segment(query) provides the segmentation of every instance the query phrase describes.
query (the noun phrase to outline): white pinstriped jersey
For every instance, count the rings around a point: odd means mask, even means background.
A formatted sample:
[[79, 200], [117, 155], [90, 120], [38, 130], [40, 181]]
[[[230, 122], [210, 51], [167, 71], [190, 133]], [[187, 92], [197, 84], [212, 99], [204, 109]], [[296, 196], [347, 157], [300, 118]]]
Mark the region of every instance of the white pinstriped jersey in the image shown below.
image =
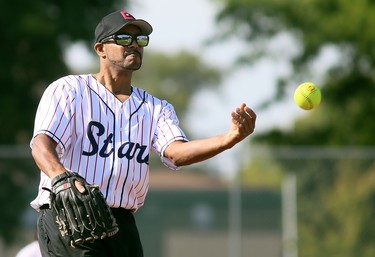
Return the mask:
[[[164, 150], [169, 144], [177, 140], [188, 140], [178, 125], [178, 119], [172, 105], [153, 96], [141, 89], [132, 86], [132, 94], [125, 102], [121, 102], [91, 75], [71, 75], [59, 79], [51, 84], [44, 93], [39, 104], [35, 120], [34, 137], [39, 134], [46, 134], [57, 142], [57, 151], [60, 159], [65, 168], [77, 172], [90, 183], [99, 185], [110, 207], [119, 207], [136, 210], [143, 205], [148, 189], [149, 155], [150, 151], [156, 152], [160, 156], [163, 163], [171, 169], [178, 169], [167, 158], [163, 157]], [[36, 209], [49, 201], [49, 192], [41, 188], [50, 186], [50, 180], [42, 171], [38, 194], [35, 200], [31, 202], [31, 206]]]

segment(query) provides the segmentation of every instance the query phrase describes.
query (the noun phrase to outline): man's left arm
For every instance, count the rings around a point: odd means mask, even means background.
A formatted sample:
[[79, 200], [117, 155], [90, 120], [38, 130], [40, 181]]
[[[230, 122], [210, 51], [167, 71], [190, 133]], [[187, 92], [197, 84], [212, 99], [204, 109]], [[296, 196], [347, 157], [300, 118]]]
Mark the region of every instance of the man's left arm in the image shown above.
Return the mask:
[[208, 138], [188, 141], [176, 141], [170, 144], [166, 149], [163, 155], [168, 158], [177, 166], [183, 166], [188, 165], [206, 160], [232, 147], [243, 140], [248, 136], [254, 132], [256, 119], [256, 115], [253, 110], [246, 106], [246, 104], [242, 104], [231, 113], [231, 124], [229, 130], [224, 134], [223, 134]]

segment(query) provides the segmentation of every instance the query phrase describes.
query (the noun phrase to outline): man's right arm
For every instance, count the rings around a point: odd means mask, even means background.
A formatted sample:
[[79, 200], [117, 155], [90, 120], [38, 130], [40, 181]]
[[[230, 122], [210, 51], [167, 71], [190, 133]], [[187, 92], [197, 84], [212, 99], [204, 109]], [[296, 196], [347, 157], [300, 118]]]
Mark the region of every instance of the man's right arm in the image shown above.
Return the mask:
[[66, 170], [59, 160], [58, 155], [56, 149], [57, 143], [52, 139], [48, 136], [44, 134], [39, 134], [33, 139], [32, 144], [32, 155], [37, 165], [46, 175], [52, 179], [54, 177], [67, 171]]

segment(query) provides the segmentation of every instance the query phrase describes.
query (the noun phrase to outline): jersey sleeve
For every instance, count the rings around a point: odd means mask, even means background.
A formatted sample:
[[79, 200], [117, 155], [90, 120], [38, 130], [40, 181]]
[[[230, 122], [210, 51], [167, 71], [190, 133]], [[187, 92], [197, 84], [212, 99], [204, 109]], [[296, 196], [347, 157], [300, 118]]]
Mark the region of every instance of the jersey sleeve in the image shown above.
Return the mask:
[[[72, 122], [74, 117], [72, 105], [75, 99], [74, 89], [73, 91], [65, 79], [60, 79], [49, 85], [43, 94], [38, 106], [35, 119], [33, 139], [37, 134], [45, 134], [52, 138], [57, 144], [57, 151], [60, 156], [64, 154], [66, 148], [70, 145]], [[32, 146], [32, 138], [30, 146]]]
[[162, 108], [158, 119], [156, 132], [155, 133], [153, 143], [153, 150], [158, 153], [164, 165], [171, 169], [177, 170], [179, 167], [175, 166], [168, 158], [164, 156], [164, 152], [167, 147], [173, 142], [178, 141], [188, 141], [187, 137], [179, 126], [179, 121], [174, 109], [172, 105], [166, 101], [162, 101]]

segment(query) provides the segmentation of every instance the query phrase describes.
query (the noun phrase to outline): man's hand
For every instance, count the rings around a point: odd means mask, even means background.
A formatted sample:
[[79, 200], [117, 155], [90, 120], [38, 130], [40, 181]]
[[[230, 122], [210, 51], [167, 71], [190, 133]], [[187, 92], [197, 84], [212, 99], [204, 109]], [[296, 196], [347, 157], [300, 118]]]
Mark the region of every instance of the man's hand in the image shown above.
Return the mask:
[[236, 110], [231, 113], [232, 119], [231, 125], [228, 133], [233, 138], [230, 140], [234, 140], [234, 143], [237, 143], [241, 141], [248, 136], [254, 132], [256, 120], [256, 115], [254, 111], [250, 108], [245, 105], [247, 104], [242, 103]]
[[[74, 183], [75, 186], [79, 192], [83, 194], [86, 190], [82, 183], [78, 180], [75, 180]], [[59, 175], [63, 174], [63, 173], [61, 173], [51, 178], [51, 180]], [[67, 172], [70, 172], [66, 170], [65, 171], [64, 173]]]
[[83, 194], [86, 190], [85, 189], [81, 182], [79, 181], [75, 181], [75, 185], [78, 191]]
[[[117, 224], [112, 212], [98, 186], [89, 184], [86, 180], [77, 173], [68, 171], [52, 178], [51, 183], [51, 189], [43, 188], [50, 191], [50, 206], [61, 235], [68, 245], [75, 247], [86, 242], [91, 242], [98, 239], [103, 239], [115, 235], [118, 231]], [[75, 186], [78, 185], [84, 189], [83, 192]]]

